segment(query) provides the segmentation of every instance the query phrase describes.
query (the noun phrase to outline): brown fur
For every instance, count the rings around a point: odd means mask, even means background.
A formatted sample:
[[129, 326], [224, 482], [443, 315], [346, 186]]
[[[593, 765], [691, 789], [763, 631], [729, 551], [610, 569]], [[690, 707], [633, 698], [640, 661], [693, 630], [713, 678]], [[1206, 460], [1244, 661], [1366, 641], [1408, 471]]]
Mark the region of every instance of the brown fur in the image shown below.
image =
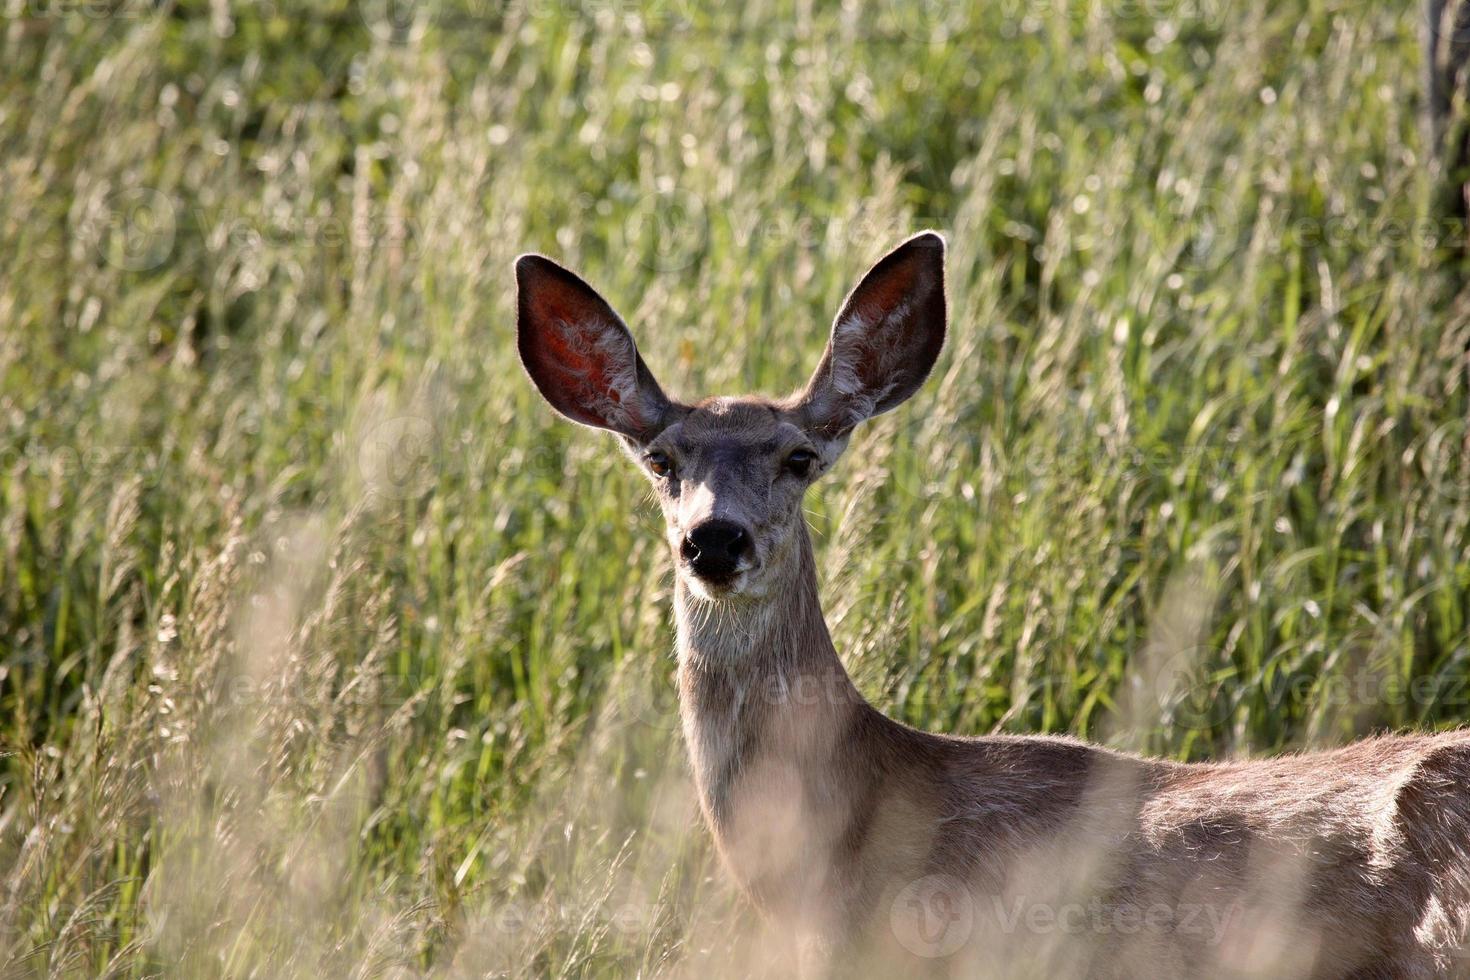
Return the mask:
[[[942, 244], [922, 235], [885, 258], [849, 297], [823, 360], [806, 389], [789, 400], [713, 399], [688, 407], [664, 399], [611, 308], [582, 296], [523, 298], [521, 332], [528, 371], [550, 400], [574, 418], [617, 430], [634, 456], [659, 463], [653, 478], [675, 557], [680, 692], [684, 732], [705, 817], [730, 874], [784, 935], [810, 937], [834, 972], [928, 971], [963, 976], [1238, 976], [1336, 978], [1470, 976], [1462, 951], [1470, 937], [1470, 731], [1379, 737], [1330, 751], [1245, 762], [1186, 764], [1136, 757], [1068, 738], [1005, 736], [962, 738], [917, 731], [885, 717], [863, 701], [840, 662], [821, 612], [811, 544], [799, 504], [806, 485], [836, 461], [857, 421], [902, 402], [928, 374], [943, 338]], [[748, 529], [750, 548], [729, 581], [702, 581], [679, 550], [691, 530], [715, 519]], [[522, 290], [589, 289], [566, 270], [545, 271], [536, 257], [521, 274]], [[534, 311], [594, 309], [599, 322], [567, 324]], [[811, 451], [816, 461], [810, 473], [782, 468], [794, 450]]]
[[[1172, 928], [1157, 935], [1083, 936], [1090, 975], [1133, 976], [1139, 963], [1170, 964], [1169, 976], [1244, 972], [1250, 965], [1251, 932], [1291, 924], [1284, 953], [1265, 952], [1267, 964], [1306, 950], [1297, 967], [1258, 975], [1336, 977], [1461, 975], [1455, 953], [1466, 942], [1470, 892], [1470, 734], [1385, 736], [1331, 751], [1246, 762], [1189, 765], [1134, 757], [1063, 737], [954, 738], [914, 730], [886, 718], [861, 700], [840, 664], [820, 613], [810, 545], [804, 533], [780, 613], [746, 634], [754, 609], [708, 626], [686, 590], [679, 589], [679, 670], [685, 725], [705, 813], [731, 874], [775, 919], [802, 924], [839, 950], [879, 943], [878, 955], [901, 956], [886, 936], [893, 895], [905, 884], [942, 872], [965, 883], [980, 914], [994, 904], [1054, 907], [1098, 897], [1105, 908], [1168, 908], [1175, 917], [1235, 925], [1234, 934]], [[986, 949], [947, 955], [943, 969], [973, 976]], [[743, 656], [731, 657], [730, 644], [748, 641]]]

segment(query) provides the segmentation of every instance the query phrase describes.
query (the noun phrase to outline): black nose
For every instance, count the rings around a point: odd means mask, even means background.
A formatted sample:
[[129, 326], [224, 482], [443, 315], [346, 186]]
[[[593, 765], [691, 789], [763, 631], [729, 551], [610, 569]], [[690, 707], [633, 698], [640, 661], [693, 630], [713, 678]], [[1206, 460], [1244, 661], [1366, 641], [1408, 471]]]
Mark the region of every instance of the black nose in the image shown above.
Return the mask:
[[681, 555], [701, 578], [717, 580], [727, 578], [734, 574], [738, 562], [748, 549], [750, 540], [744, 529], [730, 521], [711, 520], [701, 524], [688, 533], [681, 546]]

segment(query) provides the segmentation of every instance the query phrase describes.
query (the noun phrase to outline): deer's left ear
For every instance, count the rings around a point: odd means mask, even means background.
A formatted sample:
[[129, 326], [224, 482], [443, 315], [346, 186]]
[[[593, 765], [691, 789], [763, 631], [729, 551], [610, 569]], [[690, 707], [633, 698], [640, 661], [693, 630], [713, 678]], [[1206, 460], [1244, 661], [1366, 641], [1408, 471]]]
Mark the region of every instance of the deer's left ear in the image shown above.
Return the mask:
[[834, 323], [827, 350], [805, 389], [796, 398], [796, 408], [810, 431], [827, 438], [845, 438], [858, 423], [897, 406], [916, 392], [932, 369], [943, 346], [946, 324], [944, 272], [944, 240], [935, 232], [924, 232], [904, 242], [874, 265], [848, 297]]

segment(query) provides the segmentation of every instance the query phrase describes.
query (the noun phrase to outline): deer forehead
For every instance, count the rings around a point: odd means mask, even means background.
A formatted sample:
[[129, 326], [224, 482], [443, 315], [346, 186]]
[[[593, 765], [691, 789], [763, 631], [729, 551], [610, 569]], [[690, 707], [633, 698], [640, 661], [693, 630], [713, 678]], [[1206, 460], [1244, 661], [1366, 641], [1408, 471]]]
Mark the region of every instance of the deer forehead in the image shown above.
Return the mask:
[[683, 456], [735, 463], [754, 457], [765, 457], [780, 451], [788, 444], [800, 440], [804, 434], [777, 405], [756, 398], [715, 398], [697, 404], [655, 441], [662, 446], [666, 446]]

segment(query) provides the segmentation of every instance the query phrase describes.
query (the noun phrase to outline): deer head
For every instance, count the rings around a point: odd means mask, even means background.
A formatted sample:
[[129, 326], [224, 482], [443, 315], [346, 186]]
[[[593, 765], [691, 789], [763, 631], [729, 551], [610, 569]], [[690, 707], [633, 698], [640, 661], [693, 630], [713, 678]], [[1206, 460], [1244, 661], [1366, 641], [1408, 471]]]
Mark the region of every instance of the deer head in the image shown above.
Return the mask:
[[545, 257], [528, 253], [517, 260], [518, 344], [521, 360], [537, 389], [556, 410], [573, 421], [614, 432], [652, 484], [664, 516], [678, 577], [691, 595], [706, 600], [758, 599], [771, 593], [792, 560], [804, 493], [839, 458], [856, 424], [905, 402], [922, 384], [940, 353], [945, 335], [944, 246], [941, 236], [929, 231], [909, 239], [878, 262], [848, 296], [834, 322], [826, 351], [807, 384], [793, 396], [775, 400], [754, 396], [718, 397], [688, 404], [669, 399], [644, 363], [626, 325], [609, 304], [579, 277]]

